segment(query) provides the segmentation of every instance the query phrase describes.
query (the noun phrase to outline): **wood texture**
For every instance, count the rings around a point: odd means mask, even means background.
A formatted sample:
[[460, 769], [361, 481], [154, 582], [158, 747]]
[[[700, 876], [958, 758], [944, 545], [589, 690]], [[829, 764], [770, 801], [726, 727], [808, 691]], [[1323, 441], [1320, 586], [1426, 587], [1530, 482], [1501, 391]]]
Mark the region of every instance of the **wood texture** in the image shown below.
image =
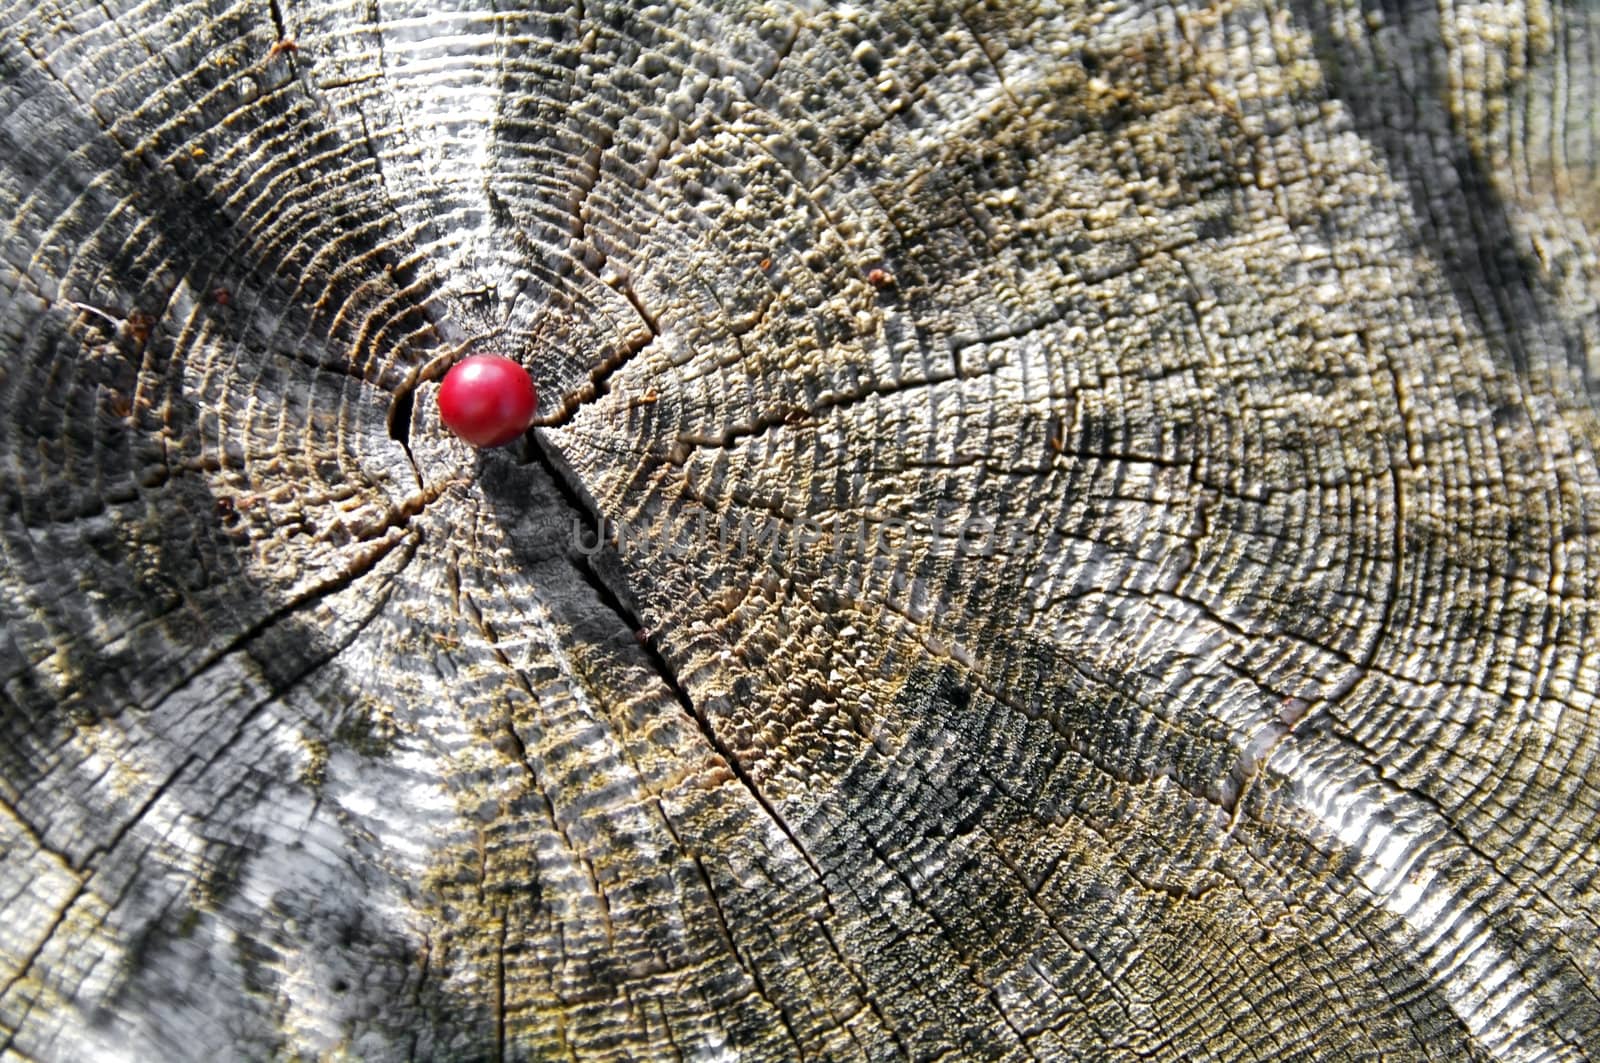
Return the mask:
[[[1600, 1042], [1600, 641], [1600, 293], [1596, 11], [1590, 4], [1259, 0], [1042, 5], [566, 4], [28, 3], [0, 10], [0, 1059], [1585, 1059]], [[473, 453], [437, 423], [436, 380], [463, 350], [511, 353], [540, 381], [542, 425], [516, 448]]]

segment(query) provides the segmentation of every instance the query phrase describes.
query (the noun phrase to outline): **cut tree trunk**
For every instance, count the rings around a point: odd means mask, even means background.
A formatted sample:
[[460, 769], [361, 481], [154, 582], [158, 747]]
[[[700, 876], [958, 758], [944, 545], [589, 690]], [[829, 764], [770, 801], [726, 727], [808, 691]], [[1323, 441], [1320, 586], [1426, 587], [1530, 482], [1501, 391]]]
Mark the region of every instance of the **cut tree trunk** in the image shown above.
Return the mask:
[[[1600, 179], [1600, 12], [1585, 2], [1406, 4], [1351, 0], [1016, 5], [554, 4], [551, 11], [382, 3], [8, 5], [0, 19], [0, 1059], [1582, 1059], [1600, 1043]], [[466, 351], [508, 353], [539, 381], [540, 423], [513, 447], [474, 452], [439, 425], [438, 379]]]

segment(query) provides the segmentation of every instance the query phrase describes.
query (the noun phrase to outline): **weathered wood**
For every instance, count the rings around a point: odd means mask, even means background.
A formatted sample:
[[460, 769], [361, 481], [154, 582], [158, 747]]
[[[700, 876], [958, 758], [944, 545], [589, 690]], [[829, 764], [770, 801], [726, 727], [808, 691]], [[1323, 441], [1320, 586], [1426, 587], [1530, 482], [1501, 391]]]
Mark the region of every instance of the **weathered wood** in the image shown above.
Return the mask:
[[[1384, 4], [1303, 0], [1043, 6], [570, 5], [270, 4], [5, 7], [0, 15], [0, 619], [0, 1058], [630, 1058], [1581, 1059], [1600, 1041], [1600, 710], [1600, 479], [1596, 11], [1585, 3]], [[477, 455], [440, 429], [433, 399], [442, 370], [463, 349], [507, 351], [535, 369], [545, 423], [520, 447]]]

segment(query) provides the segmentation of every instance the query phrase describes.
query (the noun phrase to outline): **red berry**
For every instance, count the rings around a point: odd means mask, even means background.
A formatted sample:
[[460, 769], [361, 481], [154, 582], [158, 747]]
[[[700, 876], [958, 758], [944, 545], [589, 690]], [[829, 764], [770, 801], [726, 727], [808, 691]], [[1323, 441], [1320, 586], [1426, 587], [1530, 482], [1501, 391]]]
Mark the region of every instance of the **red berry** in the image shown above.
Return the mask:
[[438, 396], [440, 415], [446, 426], [461, 439], [477, 447], [496, 447], [512, 441], [524, 433], [535, 416], [538, 399], [532, 379], [518, 362], [500, 355], [480, 354], [467, 357], [451, 368], [444, 378]]

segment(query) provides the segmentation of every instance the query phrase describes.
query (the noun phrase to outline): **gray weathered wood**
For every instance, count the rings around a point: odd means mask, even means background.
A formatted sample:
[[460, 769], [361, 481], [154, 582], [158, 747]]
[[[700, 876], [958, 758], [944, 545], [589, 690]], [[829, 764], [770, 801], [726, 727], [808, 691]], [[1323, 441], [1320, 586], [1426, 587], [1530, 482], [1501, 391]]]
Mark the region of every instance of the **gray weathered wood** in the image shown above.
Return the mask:
[[[1596, 9], [1585, 3], [1159, 2], [1053, 5], [572, 4], [531, 11], [484, 3], [113, 4], [7, 3], [0, 24], [0, 1059], [454, 1058], [1583, 1059], [1600, 1041], [1600, 575], [1600, 289]], [[543, 422], [520, 446], [478, 455], [441, 430], [433, 401], [441, 372], [464, 349], [510, 352], [537, 375]]]

